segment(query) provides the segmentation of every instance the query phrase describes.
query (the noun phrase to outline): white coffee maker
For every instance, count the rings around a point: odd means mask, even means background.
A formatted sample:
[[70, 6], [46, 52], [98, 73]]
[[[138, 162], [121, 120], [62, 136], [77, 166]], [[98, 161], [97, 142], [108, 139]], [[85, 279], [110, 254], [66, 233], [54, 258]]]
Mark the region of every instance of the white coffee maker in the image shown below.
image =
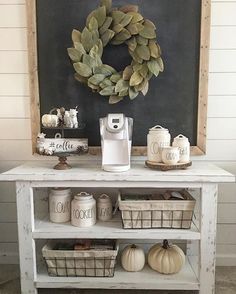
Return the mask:
[[100, 119], [100, 132], [101, 136], [102, 156], [102, 167], [105, 171], [116, 172], [122, 172], [126, 171], [130, 169], [130, 161], [132, 141], [133, 119], [125, 116], [126, 115], [118, 113], [116, 114], [109, 114], [105, 117]]

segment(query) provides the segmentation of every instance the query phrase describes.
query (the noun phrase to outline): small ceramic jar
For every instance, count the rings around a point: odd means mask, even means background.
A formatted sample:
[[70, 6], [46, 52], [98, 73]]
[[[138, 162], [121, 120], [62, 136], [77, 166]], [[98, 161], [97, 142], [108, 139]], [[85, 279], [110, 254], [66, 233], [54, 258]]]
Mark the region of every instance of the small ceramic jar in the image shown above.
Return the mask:
[[179, 148], [177, 147], [164, 147], [162, 150], [162, 160], [165, 164], [172, 165], [177, 164], [179, 160], [180, 153], [179, 152]]
[[96, 222], [96, 202], [94, 198], [93, 199], [93, 195], [85, 192], [80, 192], [82, 193], [77, 194], [72, 201], [71, 206], [71, 224], [78, 227], [86, 227], [93, 226]]
[[50, 221], [57, 223], [61, 223], [70, 221], [71, 215], [71, 210], [70, 212], [71, 204], [71, 189], [67, 188], [54, 188], [50, 190], [49, 199], [49, 211]]
[[103, 194], [99, 196], [97, 200], [97, 216], [99, 220], [103, 221], [107, 221], [111, 219], [112, 219], [112, 203], [111, 199], [108, 195], [104, 194]]
[[149, 133], [147, 137], [147, 153], [148, 161], [157, 162], [162, 162], [162, 155], [161, 155], [163, 147], [170, 146], [171, 137], [169, 132], [168, 129], [164, 128], [159, 125], [157, 125], [152, 128], [149, 129]]
[[176, 137], [175, 137], [172, 145], [175, 147], [179, 147], [180, 154], [180, 158], [179, 162], [182, 163], [186, 163], [190, 161], [190, 143], [188, 139], [188, 138], [181, 134]]

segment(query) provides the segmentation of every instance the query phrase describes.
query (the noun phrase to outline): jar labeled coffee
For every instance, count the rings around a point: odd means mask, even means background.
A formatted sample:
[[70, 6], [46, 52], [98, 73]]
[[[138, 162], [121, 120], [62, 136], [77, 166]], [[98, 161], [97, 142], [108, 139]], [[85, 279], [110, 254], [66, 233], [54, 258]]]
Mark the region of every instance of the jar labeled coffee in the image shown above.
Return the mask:
[[165, 147], [170, 146], [171, 137], [169, 132], [168, 129], [164, 128], [159, 125], [157, 125], [152, 128], [149, 129], [149, 133], [147, 137], [147, 153], [148, 161], [157, 162], [162, 162], [162, 148]]
[[85, 192], [80, 192], [82, 193], [77, 194], [72, 201], [71, 206], [71, 224], [78, 227], [86, 227], [93, 226], [96, 222], [96, 202], [94, 198], [93, 199], [93, 195]]
[[57, 223], [61, 223], [70, 221], [71, 215], [71, 189], [67, 188], [54, 188], [50, 190], [49, 199], [49, 211], [50, 221]]

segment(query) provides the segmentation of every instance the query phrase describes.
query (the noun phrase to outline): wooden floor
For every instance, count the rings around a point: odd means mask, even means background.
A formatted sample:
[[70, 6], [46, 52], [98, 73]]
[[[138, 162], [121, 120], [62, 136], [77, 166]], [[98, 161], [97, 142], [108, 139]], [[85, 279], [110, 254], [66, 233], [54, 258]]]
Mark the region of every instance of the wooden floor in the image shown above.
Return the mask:
[[[0, 265], [0, 294], [20, 294], [19, 270], [17, 265]], [[217, 267], [216, 286], [216, 294], [236, 294], [236, 267]], [[38, 294], [111, 294], [111, 290], [55, 290], [51, 289], [47, 290], [45, 289], [41, 289]], [[112, 294], [174, 294], [193, 294], [198, 293], [193, 291], [155, 291], [139, 290], [141, 291], [133, 290], [128, 291], [126, 290], [112, 290]]]

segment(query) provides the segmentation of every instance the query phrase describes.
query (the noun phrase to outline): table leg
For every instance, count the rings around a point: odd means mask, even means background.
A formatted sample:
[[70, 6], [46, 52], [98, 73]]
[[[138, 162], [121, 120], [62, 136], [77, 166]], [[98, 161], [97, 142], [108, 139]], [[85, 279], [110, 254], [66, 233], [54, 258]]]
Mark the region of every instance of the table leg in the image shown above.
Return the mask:
[[201, 194], [201, 230], [200, 253], [200, 294], [215, 294], [215, 274], [216, 252], [216, 236], [217, 214], [217, 184], [211, 184], [207, 183], [202, 185]]
[[18, 224], [19, 248], [20, 262], [21, 284], [21, 294], [38, 294], [37, 290], [35, 287], [34, 283], [36, 275], [36, 261], [35, 242], [32, 236], [32, 232], [34, 228], [34, 215], [33, 192], [29, 182], [17, 182], [16, 185], [17, 212]]

